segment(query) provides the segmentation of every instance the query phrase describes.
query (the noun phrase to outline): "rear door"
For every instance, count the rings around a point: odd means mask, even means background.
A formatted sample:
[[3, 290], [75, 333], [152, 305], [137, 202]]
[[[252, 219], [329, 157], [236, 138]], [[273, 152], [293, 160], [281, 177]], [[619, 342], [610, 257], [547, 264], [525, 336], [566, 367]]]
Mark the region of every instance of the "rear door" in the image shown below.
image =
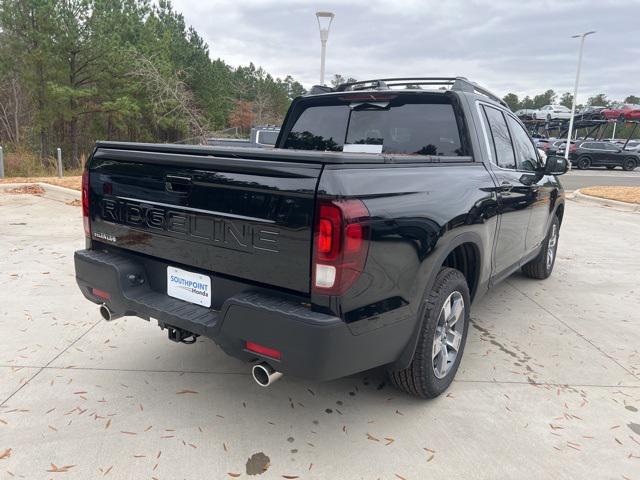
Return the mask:
[[491, 156], [491, 168], [497, 182], [497, 194], [499, 203], [500, 225], [495, 245], [494, 261], [495, 267], [495, 276], [500, 276], [520, 262], [525, 252], [526, 233], [531, 212], [529, 207], [532, 201], [531, 186], [523, 182], [522, 174], [516, 169], [516, 157], [510, 133], [505, 116], [501, 110], [487, 105], [482, 105], [481, 108], [489, 127], [487, 132]]
[[621, 151], [620, 147], [616, 144], [611, 143], [607, 143], [602, 145], [605, 149], [605, 155], [606, 155], [604, 160], [603, 165], [612, 166], [610, 165], [616, 166], [620, 166], [622, 161], [623, 156], [621, 155]]
[[185, 269], [228, 276], [302, 292], [308, 292], [310, 281], [310, 259], [315, 190], [322, 165], [206, 156], [202, 155], [122, 150], [114, 148], [98, 148], [90, 163], [91, 227], [94, 240], [166, 260], [168, 264]]

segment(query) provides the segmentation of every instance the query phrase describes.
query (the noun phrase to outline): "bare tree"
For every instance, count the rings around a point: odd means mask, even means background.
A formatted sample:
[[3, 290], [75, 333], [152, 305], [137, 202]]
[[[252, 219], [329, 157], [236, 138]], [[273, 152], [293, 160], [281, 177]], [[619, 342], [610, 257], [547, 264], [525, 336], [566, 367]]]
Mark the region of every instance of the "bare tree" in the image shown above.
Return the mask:
[[255, 88], [255, 98], [253, 102], [255, 117], [258, 126], [265, 124], [265, 120], [272, 117], [273, 104], [271, 92], [265, 82], [258, 81]]
[[30, 117], [31, 110], [22, 85], [17, 75], [13, 74], [0, 83], [0, 138], [6, 138], [7, 142], [12, 144], [16, 150], [18, 149], [22, 140], [21, 132], [24, 125], [30, 123]]
[[135, 69], [129, 74], [140, 79], [152, 97], [152, 101], [157, 111], [164, 117], [174, 115], [184, 118], [187, 122], [192, 135], [199, 138], [201, 142], [205, 142], [207, 133], [209, 129], [206, 118], [200, 109], [189, 86], [181, 79], [179, 72], [165, 73], [160, 70], [153, 60], [140, 53], [135, 52]]

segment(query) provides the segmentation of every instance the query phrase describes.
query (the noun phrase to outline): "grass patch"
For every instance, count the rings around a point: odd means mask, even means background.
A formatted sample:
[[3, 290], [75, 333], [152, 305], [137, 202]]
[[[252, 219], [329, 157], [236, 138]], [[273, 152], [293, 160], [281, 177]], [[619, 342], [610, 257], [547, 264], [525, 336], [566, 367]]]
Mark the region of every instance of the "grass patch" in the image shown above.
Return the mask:
[[[30, 152], [21, 151], [9, 152], [5, 151], [4, 155], [5, 177], [53, 177], [57, 176], [57, 169], [55, 158], [51, 158], [44, 164], [38, 156]], [[82, 168], [76, 168], [64, 169], [64, 176], [76, 176], [82, 174]]]
[[62, 178], [54, 177], [13, 177], [0, 179], [0, 184], [5, 183], [24, 183], [28, 184], [39, 183], [46, 183], [63, 187], [81, 191], [81, 175], [75, 175], [73, 176], [67, 176]]
[[635, 204], [640, 204], [640, 187], [626, 186], [594, 186], [596, 187], [581, 188], [580, 191], [583, 194], [606, 199], [613, 200]]

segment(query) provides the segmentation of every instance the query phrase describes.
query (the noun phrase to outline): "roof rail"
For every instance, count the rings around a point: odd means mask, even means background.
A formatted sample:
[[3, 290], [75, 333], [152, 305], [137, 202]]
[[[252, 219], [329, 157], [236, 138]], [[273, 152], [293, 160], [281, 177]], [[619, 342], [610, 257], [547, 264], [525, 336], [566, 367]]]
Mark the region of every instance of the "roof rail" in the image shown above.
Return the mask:
[[397, 78], [388, 78], [351, 82], [342, 84], [336, 87], [333, 91], [351, 91], [365, 89], [387, 90], [391, 87], [400, 86], [418, 86], [423, 85], [448, 87], [454, 91], [461, 91], [481, 94], [499, 103], [505, 107], [509, 108], [505, 101], [495, 94], [474, 82], [470, 81], [464, 77], [399, 77]]

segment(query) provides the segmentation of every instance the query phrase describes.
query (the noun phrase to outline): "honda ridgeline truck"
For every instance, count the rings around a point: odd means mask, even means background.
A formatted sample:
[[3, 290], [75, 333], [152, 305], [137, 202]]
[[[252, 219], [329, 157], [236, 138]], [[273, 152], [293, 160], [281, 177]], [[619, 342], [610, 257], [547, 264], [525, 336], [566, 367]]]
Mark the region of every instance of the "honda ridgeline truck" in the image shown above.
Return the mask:
[[564, 192], [556, 176], [568, 170], [564, 157], [549, 157], [544, 164], [521, 122], [497, 96], [462, 77], [386, 79], [345, 84], [336, 88], [318, 87], [291, 103], [274, 149], [98, 142], [84, 172], [82, 194], [86, 249], [75, 252], [76, 279], [85, 297], [98, 305], [106, 321], [127, 315], [156, 320], [174, 342], [193, 343], [198, 336], [209, 337], [228, 354], [252, 363], [254, 379], [265, 387], [283, 374], [315, 380], [329, 380], [381, 366], [388, 370], [391, 381], [402, 390], [421, 397], [436, 397], [449, 386], [461, 361], [468, 329], [471, 304], [497, 283], [520, 268], [528, 278], [545, 279], [553, 270], [565, 203]]

